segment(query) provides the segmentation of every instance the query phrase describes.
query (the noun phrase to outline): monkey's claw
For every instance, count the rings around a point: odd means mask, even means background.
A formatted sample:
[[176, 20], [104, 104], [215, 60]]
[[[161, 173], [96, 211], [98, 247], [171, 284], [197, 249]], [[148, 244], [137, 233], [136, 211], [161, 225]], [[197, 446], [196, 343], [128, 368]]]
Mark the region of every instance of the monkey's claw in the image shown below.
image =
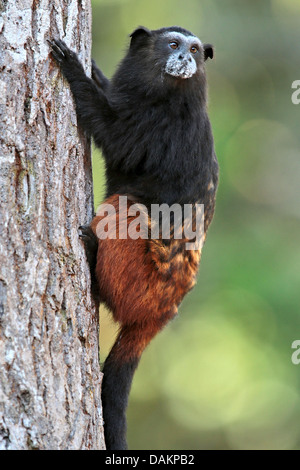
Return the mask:
[[63, 41], [54, 39], [51, 41], [52, 40], [47, 40], [49, 44], [51, 47], [51, 51], [52, 55], [58, 63], [62, 63], [66, 58], [67, 53], [68, 49], [66, 45]]
[[96, 235], [94, 233], [89, 225], [84, 225], [79, 227], [79, 237], [83, 242], [85, 247], [85, 251], [88, 253], [97, 251], [98, 243], [98, 239]]
[[59, 39], [54, 39], [52, 40], [47, 40], [51, 48], [51, 53], [54, 58], [64, 69], [67, 67], [75, 67], [81, 70], [82, 66], [78, 60], [76, 53], [69, 49], [65, 42]]
[[85, 239], [89, 238], [92, 239], [96, 238], [92, 230], [89, 225], [83, 225], [79, 226], [79, 236], [81, 239]]

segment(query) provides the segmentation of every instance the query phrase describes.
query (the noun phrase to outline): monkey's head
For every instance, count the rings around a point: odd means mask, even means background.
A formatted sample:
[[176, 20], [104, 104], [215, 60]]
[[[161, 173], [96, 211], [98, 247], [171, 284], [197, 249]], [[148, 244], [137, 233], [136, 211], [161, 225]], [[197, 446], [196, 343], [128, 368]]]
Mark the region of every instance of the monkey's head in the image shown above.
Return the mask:
[[202, 71], [204, 62], [209, 58], [213, 58], [214, 53], [212, 44], [203, 44], [200, 39], [188, 31], [182, 28], [174, 26], [151, 31], [144, 27], [137, 28], [131, 35], [130, 51], [133, 53], [146, 54], [149, 66], [151, 62], [154, 69], [159, 68], [161, 75], [165, 74], [180, 80], [184, 80], [189, 79]]

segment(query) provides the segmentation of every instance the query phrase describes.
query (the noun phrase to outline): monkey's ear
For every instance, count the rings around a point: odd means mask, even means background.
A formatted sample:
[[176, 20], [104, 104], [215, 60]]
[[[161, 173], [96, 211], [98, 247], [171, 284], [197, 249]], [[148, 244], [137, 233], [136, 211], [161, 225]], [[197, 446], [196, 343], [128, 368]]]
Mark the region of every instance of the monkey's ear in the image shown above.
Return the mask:
[[145, 27], [140, 26], [140, 27], [134, 30], [130, 35], [131, 39], [131, 42], [130, 46], [142, 44], [144, 40], [152, 35], [152, 32], [148, 29]]
[[214, 50], [212, 45], [210, 44], [204, 44], [203, 46], [204, 50], [204, 54], [205, 62], [208, 58], [213, 59], [214, 55]]

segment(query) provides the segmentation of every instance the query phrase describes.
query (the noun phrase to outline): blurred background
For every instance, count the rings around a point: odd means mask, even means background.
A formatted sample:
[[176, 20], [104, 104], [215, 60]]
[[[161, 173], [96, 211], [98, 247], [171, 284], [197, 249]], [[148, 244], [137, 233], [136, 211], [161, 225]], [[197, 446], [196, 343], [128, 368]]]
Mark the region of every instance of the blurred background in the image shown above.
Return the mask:
[[[292, 342], [300, 338], [300, 252], [299, 248], [300, 220], [300, 107], [291, 102], [292, 82], [300, 79], [300, 0], [171, 0], [93, 0], [93, 57], [106, 75], [110, 78], [129, 43], [128, 35], [140, 24], [154, 30], [163, 26], [180, 25], [198, 35], [203, 42], [212, 42], [215, 47], [215, 59], [207, 63], [209, 90], [209, 110], [220, 167], [220, 182], [215, 216], [204, 249], [197, 285], [181, 306], [180, 315], [154, 339], [144, 354], [134, 379], [128, 412], [128, 437], [130, 449], [300, 449], [300, 366], [292, 363]], [[116, 328], [101, 306], [101, 362], [112, 344]], [[101, 155], [94, 148], [93, 157], [95, 193], [95, 208], [101, 203], [104, 190], [103, 165]]]

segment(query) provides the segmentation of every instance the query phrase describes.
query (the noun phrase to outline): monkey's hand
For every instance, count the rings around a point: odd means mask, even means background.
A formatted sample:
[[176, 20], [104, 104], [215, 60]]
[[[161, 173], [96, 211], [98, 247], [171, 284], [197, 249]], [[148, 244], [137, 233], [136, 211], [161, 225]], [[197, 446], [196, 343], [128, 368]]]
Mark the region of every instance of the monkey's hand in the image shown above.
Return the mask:
[[59, 65], [62, 72], [66, 79], [71, 83], [74, 79], [78, 79], [82, 75], [86, 76], [85, 72], [82, 65], [79, 60], [76, 53], [69, 49], [65, 43], [61, 40], [55, 39], [47, 42], [51, 45], [51, 51], [52, 55], [56, 61]]
[[[96, 145], [101, 146], [106, 135], [105, 123], [108, 118], [111, 122], [115, 118], [115, 114], [112, 109], [111, 105], [105, 93], [105, 80], [108, 81], [100, 71], [94, 67], [94, 73], [97, 80], [93, 80], [87, 76], [78, 58], [76, 53], [69, 49], [63, 41], [54, 38], [52, 41], [48, 41], [51, 47], [51, 52], [53, 57], [59, 65], [62, 73], [69, 83], [75, 102], [78, 121], [82, 127], [89, 135], [94, 137]], [[97, 85], [99, 80], [101, 86]]]

